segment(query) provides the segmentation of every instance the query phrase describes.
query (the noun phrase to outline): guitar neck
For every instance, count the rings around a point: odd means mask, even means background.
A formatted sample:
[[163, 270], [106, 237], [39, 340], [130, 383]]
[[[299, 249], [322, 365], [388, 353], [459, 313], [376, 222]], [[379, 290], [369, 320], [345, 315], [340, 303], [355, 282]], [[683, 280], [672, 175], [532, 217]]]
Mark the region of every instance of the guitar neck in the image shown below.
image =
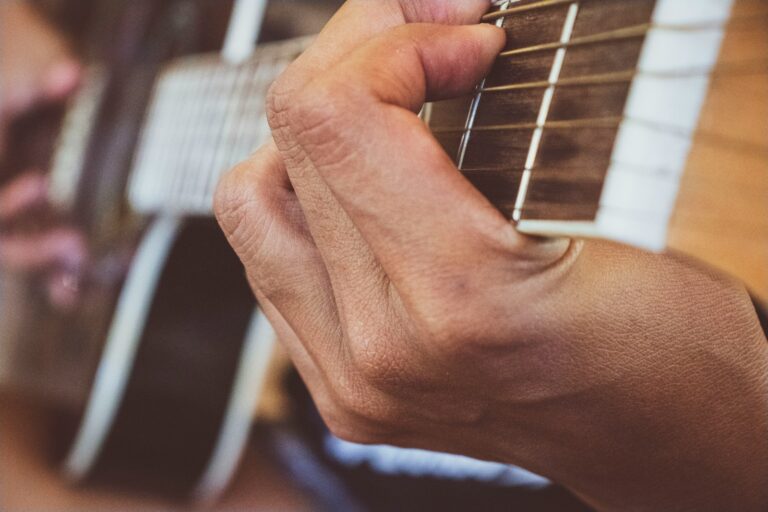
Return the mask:
[[158, 80], [145, 124], [132, 175], [129, 193], [131, 204], [138, 212], [147, 214], [167, 212], [183, 215], [211, 216], [213, 196], [219, 176], [238, 162], [244, 159], [268, 139], [269, 133], [265, 110], [265, 94], [276, 77], [306, 48], [310, 39], [300, 38], [292, 40], [260, 46], [251, 58], [239, 65], [226, 64], [218, 55], [205, 55], [181, 59], [171, 64]]
[[[768, 42], [765, 30], [768, 4], [759, 0], [708, 0], [696, 3], [695, 10], [687, 0], [523, 0], [503, 3], [485, 19], [506, 29], [509, 42], [493, 69], [472, 97], [433, 105], [426, 114], [438, 139], [467, 177], [523, 232], [537, 235], [594, 237], [623, 242], [648, 250], [681, 249], [743, 278], [760, 295], [768, 298], [768, 172], [767, 103]], [[728, 243], [717, 244], [717, 238], [729, 234]], [[740, 199], [751, 194], [756, 200]]]

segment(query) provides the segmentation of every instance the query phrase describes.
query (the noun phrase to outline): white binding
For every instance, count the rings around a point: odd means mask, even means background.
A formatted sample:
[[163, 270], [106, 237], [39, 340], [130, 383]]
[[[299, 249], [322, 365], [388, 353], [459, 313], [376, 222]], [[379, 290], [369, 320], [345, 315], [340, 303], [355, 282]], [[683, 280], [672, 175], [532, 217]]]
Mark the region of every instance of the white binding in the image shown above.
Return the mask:
[[[275, 333], [263, 313], [257, 308], [254, 312], [244, 343], [230, 399], [213, 453], [193, 493], [193, 498], [200, 503], [212, 503], [225, 491], [236, 470], [248, 439], [276, 340]], [[238, 0], [233, 11], [228, 34], [222, 54], [223, 58], [233, 64], [241, 63], [253, 54], [267, 0]]]
[[275, 334], [269, 322], [258, 308], [254, 313], [247, 335], [229, 403], [214, 451], [206, 469], [193, 494], [194, 500], [203, 503], [210, 503], [216, 500], [226, 488], [232, 477], [242, 456], [244, 447], [249, 435], [255, 411], [265, 383], [265, 379], [274, 349]]
[[143, 330], [136, 327], [144, 325], [152, 304], [152, 299], [170, 250], [177, 236], [180, 225], [180, 221], [172, 217], [162, 217], [155, 221], [142, 241], [123, 287], [90, 395], [76, 438], [64, 462], [64, 473], [71, 480], [77, 482], [83, 480], [92, 468], [111, 429], [131, 372]]
[[622, 242], [652, 251], [660, 251], [666, 248], [669, 223], [674, 210], [679, 187], [709, 87], [711, 71], [716, 64], [725, 29], [734, 0], [698, 0], [694, 9], [687, 0], [658, 0], [640, 57], [637, 76], [632, 83], [603, 188], [598, 212], [595, 222], [536, 220], [521, 220], [517, 226], [523, 233], [598, 237]]

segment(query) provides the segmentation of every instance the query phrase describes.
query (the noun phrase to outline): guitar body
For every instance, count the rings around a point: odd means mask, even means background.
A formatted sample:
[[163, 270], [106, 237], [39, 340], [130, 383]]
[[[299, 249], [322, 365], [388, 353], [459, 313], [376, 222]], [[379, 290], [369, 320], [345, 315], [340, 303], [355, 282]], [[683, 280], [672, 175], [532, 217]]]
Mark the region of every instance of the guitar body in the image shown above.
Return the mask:
[[[240, 264], [215, 223], [209, 219], [186, 221], [170, 234], [169, 246], [165, 261], [156, 261], [158, 276], [153, 291], [151, 282], [145, 285], [150, 293], [146, 315], [140, 324], [126, 323], [111, 330], [107, 339], [112, 345], [123, 333], [134, 351], [133, 357], [103, 358], [99, 373], [115, 375], [125, 374], [124, 386], [113, 393], [98, 393], [99, 388], [110, 387], [104, 379], [97, 379], [88, 409], [112, 409], [114, 416], [107, 414], [90, 423], [78, 416], [78, 430], [88, 430], [91, 425], [103, 428], [104, 437], [100, 446], [94, 428], [89, 436], [80, 434], [74, 447], [66, 442], [68, 454], [64, 469], [72, 476], [98, 483], [116, 483], [179, 498], [187, 496], [198, 487], [219, 441], [255, 304]], [[82, 461], [91, 449], [93, 458], [84, 466]], [[154, 272], [144, 272], [143, 277], [151, 276]]]
[[[52, 199], [59, 212], [87, 234], [92, 252], [88, 279], [83, 286], [81, 303], [75, 311], [64, 312], [51, 308], [42, 285], [32, 277], [14, 287], [14, 315], [20, 316], [17, 336], [5, 350], [13, 387], [48, 403], [55, 460], [72, 480], [130, 487], [185, 498], [197, 488], [201, 498], [210, 498], [223, 487], [239, 457], [239, 450], [220, 446], [223, 426], [234, 430], [250, 424], [251, 414], [232, 407], [232, 395], [255, 306], [241, 266], [212, 219], [184, 221], [158, 230], [125, 205], [126, 189], [145, 112], [160, 69], [171, 58], [221, 47], [229, 10], [227, 3], [198, 0], [131, 1], [111, 0], [100, 5], [92, 22], [100, 28], [100, 47], [92, 49], [90, 70], [64, 121], [52, 165]], [[19, 127], [18, 136], [39, 129], [31, 118]], [[240, 417], [240, 422], [224, 422], [224, 417]], [[29, 152], [38, 158], [39, 148]]]
[[[171, 181], [187, 193], [189, 184], [212, 181], [193, 172], [218, 173], [253, 150], [265, 136], [263, 109], [265, 92], [275, 75], [304, 47], [304, 42], [275, 45], [252, 63], [228, 63], [213, 55], [168, 58], [213, 47], [197, 31], [207, 11], [216, 10], [225, 21], [228, 11], [218, 1], [171, 0], [137, 7], [147, 22], [127, 67], [116, 73], [95, 72], [70, 110], [53, 166], [53, 202], [89, 235], [95, 257], [80, 308], [71, 314], [52, 310], [38, 288], [28, 287], [33, 299], [26, 313], [41, 326], [25, 329], [17, 344], [30, 356], [23, 373], [31, 378], [21, 386], [47, 398], [54, 412], [50, 423], [57, 461], [69, 481], [125, 487], [177, 499], [213, 500], [223, 491], [236, 468], [253, 420], [255, 400], [271, 357], [272, 332], [258, 313], [241, 265], [209, 212], [210, 198], [195, 196], [200, 211], [190, 211], [168, 198], [156, 209], [142, 209], [140, 170], [148, 171], [150, 196], [169, 193], [167, 175], [170, 170], [183, 172]], [[201, 95], [175, 114], [168, 135], [185, 134], [184, 144], [163, 138], [155, 130], [156, 111], [178, 103], [178, 93], [163, 97], [162, 90], [172, 81]], [[152, 145], [177, 156], [179, 164], [146, 160]], [[219, 106], [237, 84], [240, 103]], [[221, 76], [233, 77], [222, 92], [213, 88]], [[287, 25], [278, 25], [273, 34], [285, 37]], [[228, 129], [210, 130], [228, 117]], [[212, 147], [231, 138], [238, 146]], [[285, 12], [278, 8], [271, 14], [285, 21]], [[165, 22], [181, 18], [186, 24], [168, 26]], [[222, 160], [215, 167], [209, 159], [215, 154]], [[237, 127], [246, 135], [226, 135]], [[130, 184], [132, 201], [124, 202]], [[66, 148], [72, 140], [80, 151]], [[191, 112], [195, 118], [180, 119]]]

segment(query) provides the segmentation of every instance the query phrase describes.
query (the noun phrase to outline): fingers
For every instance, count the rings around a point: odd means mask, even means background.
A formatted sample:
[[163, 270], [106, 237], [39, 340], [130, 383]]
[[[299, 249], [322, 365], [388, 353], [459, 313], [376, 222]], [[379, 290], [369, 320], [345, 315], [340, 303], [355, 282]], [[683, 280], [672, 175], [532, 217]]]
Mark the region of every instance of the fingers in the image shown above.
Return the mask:
[[38, 102], [59, 101], [72, 93], [79, 83], [82, 75], [82, 67], [73, 56], [65, 41], [33, 8], [23, 2], [0, 2], [0, 105], [6, 115], [13, 116], [18, 115]]
[[0, 190], [0, 222], [5, 223], [9, 222], [16, 216], [28, 210], [45, 202], [47, 195], [47, 180], [43, 175], [33, 172], [29, 172], [17, 178]]
[[302, 149], [292, 144], [292, 135], [287, 128], [285, 114], [294, 92], [304, 86], [341, 59], [357, 46], [374, 35], [394, 26], [421, 21], [441, 23], [475, 23], [490, 5], [487, 0], [456, 2], [445, 0], [396, 1], [388, 0], [374, 4], [361, 0], [347, 2], [331, 21], [315, 43], [281, 78], [270, 94], [270, 123], [287, 165], [290, 177], [307, 217], [309, 227], [327, 266], [337, 304], [343, 317], [347, 301], [370, 303], [376, 303], [386, 296], [388, 283], [370, 249], [322, 180]]
[[[289, 129], [296, 142], [372, 249], [388, 276], [402, 283], [419, 285], [413, 276], [429, 276], [441, 269], [466, 274], [467, 269], [497, 261], [505, 273], [520, 262], [510, 258], [510, 252], [538, 247], [516, 233], [504, 217], [461, 176], [451, 161], [413, 112], [427, 96], [443, 92], [452, 94], [471, 88], [487, 71], [504, 42], [498, 28], [485, 26], [457, 27], [410, 25], [388, 33], [361, 47], [293, 98], [288, 115]], [[560, 256], [566, 247], [557, 247], [552, 256]]]
[[318, 350], [339, 350], [338, 323], [330, 282], [324, 265], [307, 227], [302, 210], [288, 180], [282, 160], [271, 142], [260, 149], [248, 160], [225, 175], [218, 188], [215, 200], [216, 216], [228, 239], [244, 264], [250, 281], [260, 299], [274, 305], [287, 320], [289, 328], [300, 336], [313, 339]]
[[43, 270], [54, 268], [62, 269], [76, 273], [81, 270], [88, 258], [88, 253], [85, 241], [78, 232], [65, 228], [62, 228], [40, 234], [28, 235], [11, 235], [0, 237], [0, 266], [23, 272]]

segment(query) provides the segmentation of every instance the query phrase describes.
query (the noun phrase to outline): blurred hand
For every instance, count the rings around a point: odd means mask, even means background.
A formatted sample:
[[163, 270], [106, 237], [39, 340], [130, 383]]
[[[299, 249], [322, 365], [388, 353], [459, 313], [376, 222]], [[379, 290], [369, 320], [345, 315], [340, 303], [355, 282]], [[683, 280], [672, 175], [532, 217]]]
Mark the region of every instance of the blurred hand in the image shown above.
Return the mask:
[[[0, 3], [0, 160], [3, 154], [5, 146], [4, 134], [13, 119], [41, 103], [61, 101], [74, 91], [80, 79], [81, 68], [60, 36], [24, 2], [4, 1]], [[63, 307], [72, 306], [77, 298], [79, 275], [87, 257], [86, 244], [81, 234], [74, 229], [61, 227], [32, 232], [15, 228], [19, 226], [27, 227], [34, 212], [46, 207], [47, 183], [40, 171], [29, 171], [0, 189], [0, 267], [16, 271], [45, 273], [49, 294], [54, 304]]]
[[[69, 95], [76, 87], [80, 79], [81, 69], [77, 61], [71, 54], [65, 42], [56, 31], [31, 8], [27, 3], [16, 0], [5, 0], [0, 3], [0, 144], [3, 139], [1, 135], [13, 118], [41, 102], [59, 101]], [[0, 145], [0, 157], [2, 152]]]
[[490, 4], [486, 1], [405, 0], [349, 0], [307, 52], [276, 82], [268, 101], [274, 140], [222, 180], [215, 206], [220, 223], [244, 263], [254, 291], [306, 381], [329, 427], [342, 438], [365, 443], [386, 443], [446, 451], [517, 464], [563, 483], [599, 510], [766, 510], [768, 501], [768, 347], [747, 294], [742, 286], [671, 256], [652, 255], [606, 243], [532, 239], [517, 233], [505, 218], [464, 179], [416, 114], [423, 102], [468, 93], [489, 69], [504, 41], [504, 32], [491, 26], [456, 26], [477, 21]]

